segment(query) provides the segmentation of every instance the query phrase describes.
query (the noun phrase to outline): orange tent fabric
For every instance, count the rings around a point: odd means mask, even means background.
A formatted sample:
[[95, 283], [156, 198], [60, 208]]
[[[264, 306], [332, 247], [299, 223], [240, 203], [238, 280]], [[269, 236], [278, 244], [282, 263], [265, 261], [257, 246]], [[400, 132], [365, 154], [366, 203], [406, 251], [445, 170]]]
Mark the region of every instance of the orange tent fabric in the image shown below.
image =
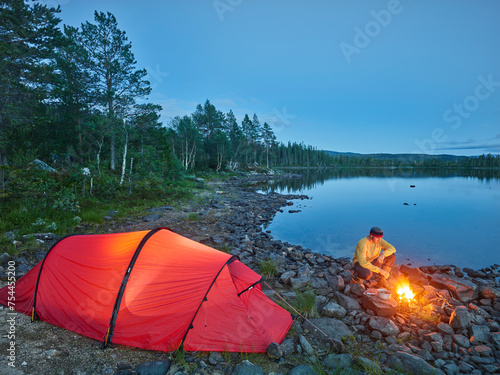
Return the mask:
[[[271, 342], [281, 343], [292, 323], [291, 315], [264, 295], [259, 284], [261, 277], [233, 256], [188, 239], [164, 227], [149, 231], [94, 235], [76, 235], [65, 237], [53, 246], [44, 259], [17, 282], [15, 289], [15, 310], [72, 331], [101, 341], [105, 344], [114, 343], [161, 351], [172, 351], [182, 346], [185, 350], [200, 351], [265, 352]], [[8, 288], [0, 289], [0, 303], [8, 305]]]

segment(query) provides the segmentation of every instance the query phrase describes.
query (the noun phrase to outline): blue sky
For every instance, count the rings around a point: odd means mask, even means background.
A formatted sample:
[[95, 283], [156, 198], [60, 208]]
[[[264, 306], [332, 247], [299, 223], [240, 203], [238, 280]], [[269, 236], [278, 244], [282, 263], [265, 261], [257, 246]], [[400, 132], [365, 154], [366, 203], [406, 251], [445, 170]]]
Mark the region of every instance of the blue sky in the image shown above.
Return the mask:
[[137, 68], [147, 68], [153, 89], [150, 101], [163, 105], [162, 120], [166, 125], [172, 116], [191, 114], [197, 105], [208, 99], [220, 110], [227, 113], [231, 108], [241, 122], [245, 113], [257, 114], [262, 124], [265, 120], [273, 127], [278, 140], [303, 142], [321, 149], [365, 153], [445, 153], [459, 155], [500, 154], [500, 1], [492, 0], [300, 0], [147, 0], [143, 1], [115, 0], [41, 0], [44, 4], [61, 6], [62, 24], [78, 26], [85, 21], [93, 21], [93, 10], [110, 12], [116, 16], [120, 29], [126, 32], [138, 63]]

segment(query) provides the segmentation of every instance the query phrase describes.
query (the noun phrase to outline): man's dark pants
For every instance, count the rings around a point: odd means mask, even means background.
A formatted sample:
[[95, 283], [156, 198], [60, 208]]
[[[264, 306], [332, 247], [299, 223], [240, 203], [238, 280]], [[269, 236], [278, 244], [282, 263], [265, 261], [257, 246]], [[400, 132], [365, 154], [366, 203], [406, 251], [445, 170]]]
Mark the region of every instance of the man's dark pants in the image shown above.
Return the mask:
[[[384, 263], [380, 263], [377, 258], [374, 262], [372, 262], [373, 265], [381, 268], [386, 270], [390, 272], [390, 271], [392, 267], [395, 262], [396, 257], [395, 254], [391, 254], [391, 255], [385, 258], [383, 262]], [[359, 263], [354, 264], [354, 269], [355, 273], [359, 278], [363, 279], [368, 280], [372, 277], [373, 273], [372, 271], [359, 265]]]

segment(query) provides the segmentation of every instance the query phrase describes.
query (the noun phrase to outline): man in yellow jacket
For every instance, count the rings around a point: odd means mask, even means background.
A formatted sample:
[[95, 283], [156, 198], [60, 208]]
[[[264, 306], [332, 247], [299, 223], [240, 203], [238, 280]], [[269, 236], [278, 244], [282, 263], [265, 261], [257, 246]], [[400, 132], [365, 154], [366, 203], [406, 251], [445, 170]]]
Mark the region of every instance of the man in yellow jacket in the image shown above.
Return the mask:
[[354, 282], [362, 282], [362, 280], [368, 280], [372, 277], [373, 273], [379, 274], [379, 280], [378, 284], [382, 287], [386, 288], [388, 284], [386, 280], [389, 276], [392, 267], [396, 258], [395, 254], [396, 250], [393, 246], [386, 241], [382, 239], [383, 235], [383, 230], [377, 226], [370, 229], [370, 234], [362, 239], [357, 243], [353, 260], [355, 276]]

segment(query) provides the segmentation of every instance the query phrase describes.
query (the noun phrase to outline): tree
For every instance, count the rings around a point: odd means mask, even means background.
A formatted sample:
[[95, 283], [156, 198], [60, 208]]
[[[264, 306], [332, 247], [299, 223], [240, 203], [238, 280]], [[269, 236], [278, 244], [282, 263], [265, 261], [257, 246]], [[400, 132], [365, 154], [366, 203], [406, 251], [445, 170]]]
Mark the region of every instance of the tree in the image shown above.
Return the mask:
[[252, 124], [250, 119], [249, 118], [248, 114], [245, 114], [244, 118], [242, 122], [242, 131], [244, 136], [245, 144], [244, 150], [245, 158], [245, 163], [249, 164], [248, 163], [248, 154], [251, 137], [251, 130]]
[[230, 159], [228, 164], [230, 169], [236, 169], [237, 164], [239, 160], [241, 152], [244, 146], [244, 136], [242, 131], [238, 124], [238, 123], [234, 114], [231, 109], [226, 116], [226, 125], [228, 129], [229, 138], [230, 146]]
[[261, 127], [260, 122], [258, 119], [257, 115], [254, 113], [249, 133], [250, 138], [252, 145], [253, 143], [254, 157], [254, 162], [257, 162], [257, 149], [259, 145], [259, 140], [261, 136]]
[[81, 158], [87, 151], [89, 142], [84, 137], [84, 133], [88, 133], [88, 130], [83, 130], [85, 121], [91, 115], [90, 111], [96, 104], [96, 97], [93, 97], [91, 87], [96, 84], [95, 79], [87, 69], [86, 64], [88, 60], [88, 53], [82, 45], [81, 38], [78, 28], [68, 26], [64, 24], [64, 34], [61, 45], [56, 56], [57, 68], [57, 78], [55, 88], [55, 95], [58, 99], [63, 120], [58, 126], [64, 133], [66, 139], [60, 143], [67, 144], [73, 144], [77, 142], [76, 148]]
[[172, 120], [171, 125], [176, 134], [178, 148], [179, 150], [179, 158], [184, 168], [187, 170], [193, 169], [195, 165], [197, 151], [201, 136], [197, 127], [189, 116], [185, 116], [181, 118], [177, 116]]
[[[93, 88], [98, 105], [106, 112], [108, 131], [110, 138], [110, 164], [113, 171], [116, 167], [116, 158], [115, 143], [118, 130], [123, 121], [124, 116], [128, 115], [131, 106], [135, 103], [136, 99], [144, 97], [150, 93], [151, 89], [149, 83], [145, 78], [147, 74], [146, 69], [139, 70], [135, 69], [136, 62], [129, 43], [125, 33], [119, 29], [116, 19], [111, 13], [96, 12], [94, 14], [95, 25], [87, 21], [81, 25], [81, 37], [79, 41], [88, 54], [87, 65], [95, 81]], [[122, 116], [117, 116], [119, 111]]]
[[53, 83], [54, 51], [60, 39], [61, 32], [57, 27], [60, 21], [56, 16], [59, 10], [36, 3], [30, 5], [22, 0], [0, 0], [0, 67], [0, 165], [8, 165], [8, 155], [34, 146], [30, 137], [34, 117], [42, 114], [41, 107], [44, 100], [50, 98], [51, 87]]
[[206, 100], [204, 106], [198, 105], [195, 112], [193, 113], [192, 118], [198, 129], [203, 139], [205, 161], [209, 167], [215, 168], [218, 164], [218, 156], [217, 143], [215, 136], [220, 131], [226, 132], [225, 117], [223, 113], [215, 108], [215, 106], [211, 104], [209, 100]]
[[276, 141], [276, 137], [270, 125], [266, 122], [264, 122], [262, 129], [262, 138], [264, 142], [266, 150], [266, 167], [269, 168], [269, 151], [271, 147]]

